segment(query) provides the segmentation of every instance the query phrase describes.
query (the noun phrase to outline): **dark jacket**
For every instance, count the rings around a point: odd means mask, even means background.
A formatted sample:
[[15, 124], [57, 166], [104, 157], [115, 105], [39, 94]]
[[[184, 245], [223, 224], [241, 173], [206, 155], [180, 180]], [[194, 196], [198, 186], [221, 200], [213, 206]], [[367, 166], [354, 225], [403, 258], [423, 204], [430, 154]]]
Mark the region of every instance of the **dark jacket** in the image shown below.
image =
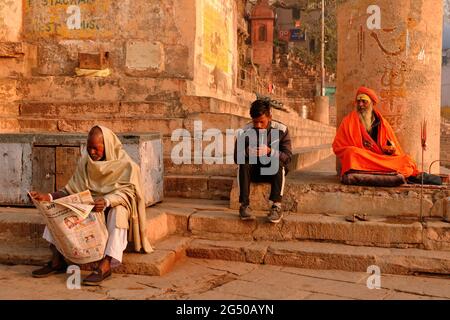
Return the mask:
[[[272, 120], [269, 124], [267, 131], [267, 141], [266, 145], [270, 147], [275, 150], [274, 156], [278, 157], [281, 165], [286, 168], [289, 164], [291, 160], [292, 156], [292, 151], [291, 140], [287, 126], [280, 122]], [[246, 125], [238, 135], [235, 142], [234, 153], [234, 160], [237, 164], [237, 140], [249, 134], [253, 130], [258, 136], [258, 130], [255, 130], [252, 121]], [[245, 145], [245, 159], [248, 159], [249, 140], [246, 136]], [[272, 141], [272, 136], [271, 132], [274, 130], [278, 131], [279, 141]]]

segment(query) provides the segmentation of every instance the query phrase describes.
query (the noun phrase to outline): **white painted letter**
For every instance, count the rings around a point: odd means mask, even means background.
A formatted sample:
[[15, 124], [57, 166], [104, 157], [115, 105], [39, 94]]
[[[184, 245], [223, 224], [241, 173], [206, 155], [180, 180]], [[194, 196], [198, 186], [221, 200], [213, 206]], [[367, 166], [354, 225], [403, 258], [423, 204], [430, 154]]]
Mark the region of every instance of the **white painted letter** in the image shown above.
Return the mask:
[[367, 9], [367, 13], [371, 15], [367, 20], [367, 27], [369, 30], [380, 29], [381, 29], [381, 10], [379, 6], [377, 5], [370, 5]]
[[67, 26], [69, 30], [80, 29], [81, 29], [81, 12], [79, 6], [72, 5], [67, 8], [66, 13], [70, 15], [67, 20]]

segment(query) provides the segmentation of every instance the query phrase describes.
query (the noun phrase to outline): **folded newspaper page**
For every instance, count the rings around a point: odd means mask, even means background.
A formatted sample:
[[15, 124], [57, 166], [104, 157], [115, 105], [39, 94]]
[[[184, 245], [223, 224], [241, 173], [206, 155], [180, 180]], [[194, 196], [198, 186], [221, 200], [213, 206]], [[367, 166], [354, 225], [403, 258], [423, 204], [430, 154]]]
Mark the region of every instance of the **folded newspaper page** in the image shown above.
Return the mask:
[[79, 264], [84, 264], [97, 261], [103, 258], [106, 244], [108, 239], [108, 233], [103, 212], [91, 212], [94, 207], [92, 195], [88, 189], [86, 191], [60, 198], [50, 202], [38, 202], [30, 196], [34, 204], [39, 210], [44, 217], [48, 228], [55, 241], [55, 245], [64, 257], [74, 263]]

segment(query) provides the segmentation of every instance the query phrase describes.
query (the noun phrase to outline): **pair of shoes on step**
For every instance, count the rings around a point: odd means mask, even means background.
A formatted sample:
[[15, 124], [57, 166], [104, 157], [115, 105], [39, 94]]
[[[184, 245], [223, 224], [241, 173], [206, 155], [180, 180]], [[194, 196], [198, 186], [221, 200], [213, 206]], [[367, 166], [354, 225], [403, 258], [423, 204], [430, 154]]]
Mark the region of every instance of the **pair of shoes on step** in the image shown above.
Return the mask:
[[[279, 223], [281, 220], [283, 216], [282, 210], [280, 204], [273, 204], [270, 209], [267, 217], [270, 223]], [[255, 216], [252, 215], [250, 207], [247, 205], [241, 205], [239, 211], [239, 215], [240, 219], [244, 221], [249, 220], [254, 220]]]

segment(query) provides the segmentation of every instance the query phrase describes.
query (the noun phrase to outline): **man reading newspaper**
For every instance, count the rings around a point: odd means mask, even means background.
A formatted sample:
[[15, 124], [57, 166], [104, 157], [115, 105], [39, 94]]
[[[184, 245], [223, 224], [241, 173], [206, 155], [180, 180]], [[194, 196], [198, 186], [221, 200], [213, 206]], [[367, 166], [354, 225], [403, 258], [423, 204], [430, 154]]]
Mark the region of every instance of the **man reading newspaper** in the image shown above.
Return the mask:
[[[152, 248], [146, 237], [146, 221], [144, 193], [142, 189], [140, 171], [139, 167], [129, 156], [122, 147], [120, 140], [110, 129], [102, 126], [94, 126], [89, 133], [87, 143], [87, 154], [82, 156], [73, 175], [65, 187], [60, 191], [49, 194], [44, 194], [37, 192], [30, 192], [30, 196], [36, 201], [52, 201], [59, 198], [89, 190], [95, 199], [92, 204], [96, 213], [104, 211], [107, 216], [106, 223], [108, 235], [103, 257], [100, 261], [97, 269], [84, 279], [83, 284], [88, 285], [98, 285], [105, 279], [111, 276], [111, 269], [121, 263], [123, 254], [128, 241], [133, 241], [135, 251], [151, 252]], [[50, 247], [53, 253], [52, 260], [45, 266], [32, 272], [34, 277], [45, 277], [52, 274], [65, 272], [67, 267], [63, 256], [54, 245], [54, 238], [48, 228], [45, 228], [43, 237], [51, 243]], [[78, 223], [78, 219], [69, 217], [65, 222], [68, 227]], [[88, 235], [86, 241], [93, 241]]]

